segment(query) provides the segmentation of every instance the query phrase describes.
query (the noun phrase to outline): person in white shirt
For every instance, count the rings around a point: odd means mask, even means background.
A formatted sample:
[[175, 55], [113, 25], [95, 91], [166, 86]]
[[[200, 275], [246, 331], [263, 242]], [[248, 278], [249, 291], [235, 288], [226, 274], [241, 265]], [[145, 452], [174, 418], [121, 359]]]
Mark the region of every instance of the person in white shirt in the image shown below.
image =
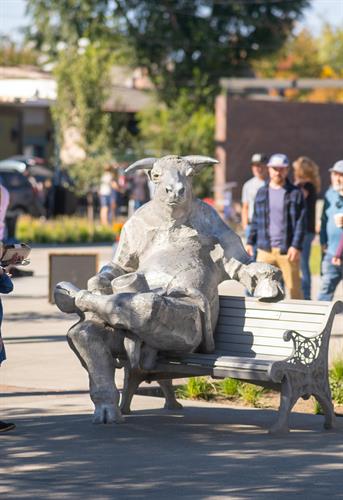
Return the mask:
[[114, 176], [113, 175], [112, 166], [109, 164], [104, 167], [104, 172], [101, 177], [99, 190], [100, 208], [100, 223], [103, 225], [107, 225], [109, 222], [112, 206], [112, 184]]
[[[251, 168], [253, 177], [244, 183], [242, 191], [242, 200], [241, 223], [247, 239], [250, 231], [250, 223], [251, 223], [254, 211], [254, 204], [257, 192], [264, 184], [268, 176], [268, 171], [267, 167], [268, 157], [261, 153], [254, 153], [251, 159]], [[256, 250], [255, 248], [254, 257], [254, 261], [256, 258]]]

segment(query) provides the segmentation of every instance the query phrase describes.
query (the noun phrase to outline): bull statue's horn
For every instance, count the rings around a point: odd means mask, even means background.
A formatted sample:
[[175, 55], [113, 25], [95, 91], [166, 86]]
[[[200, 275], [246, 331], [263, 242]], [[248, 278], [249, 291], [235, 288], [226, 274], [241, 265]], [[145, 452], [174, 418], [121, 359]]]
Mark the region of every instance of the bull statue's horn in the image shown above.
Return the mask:
[[210, 157], [198, 155], [191, 155], [187, 156], [184, 156], [183, 159], [190, 163], [192, 167], [188, 173], [186, 174], [189, 175], [193, 175], [199, 173], [205, 166], [212, 165], [219, 163], [216, 159]]
[[152, 169], [154, 164], [157, 160], [157, 158], [153, 157], [148, 157], [150, 158], [146, 158], [139, 160], [127, 167], [124, 173], [126, 174], [130, 174], [136, 171], [141, 169], [144, 170], [150, 170]]

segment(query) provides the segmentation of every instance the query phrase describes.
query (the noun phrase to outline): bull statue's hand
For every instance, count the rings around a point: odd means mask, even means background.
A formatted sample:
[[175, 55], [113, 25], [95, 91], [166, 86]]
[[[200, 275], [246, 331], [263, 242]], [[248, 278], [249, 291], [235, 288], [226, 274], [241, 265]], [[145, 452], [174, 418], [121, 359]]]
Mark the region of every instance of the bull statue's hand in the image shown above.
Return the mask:
[[277, 301], [284, 298], [284, 291], [282, 285], [282, 273], [277, 267], [264, 263], [253, 263], [245, 265], [233, 258], [225, 264], [225, 269], [230, 278], [241, 282], [247, 289], [253, 295], [261, 300]]
[[105, 272], [106, 273], [100, 273], [94, 276], [88, 280], [87, 289], [92, 292], [103, 295], [107, 295], [112, 293], [112, 289], [111, 282], [113, 278], [111, 275]]

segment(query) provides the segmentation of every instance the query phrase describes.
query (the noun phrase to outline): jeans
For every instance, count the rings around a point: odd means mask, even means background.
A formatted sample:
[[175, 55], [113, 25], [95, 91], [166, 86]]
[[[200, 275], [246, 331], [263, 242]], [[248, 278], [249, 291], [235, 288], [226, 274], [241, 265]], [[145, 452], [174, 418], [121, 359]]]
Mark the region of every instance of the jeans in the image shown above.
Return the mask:
[[303, 295], [305, 300], [311, 300], [311, 275], [309, 263], [312, 242], [315, 236], [315, 233], [306, 233], [304, 238], [302, 251], [301, 253], [300, 266], [302, 275], [301, 286], [302, 284]]
[[333, 265], [331, 261], [334, 255], [326, 253], [324, 257], [322, 264], [322, 275], [320, 289], [318, 297], [318, 300], [325, 301], [331, 301], [333, 297], [335, 291], [343, 276], [342, 269], [343, 271], [343, 266], [337, 266]]

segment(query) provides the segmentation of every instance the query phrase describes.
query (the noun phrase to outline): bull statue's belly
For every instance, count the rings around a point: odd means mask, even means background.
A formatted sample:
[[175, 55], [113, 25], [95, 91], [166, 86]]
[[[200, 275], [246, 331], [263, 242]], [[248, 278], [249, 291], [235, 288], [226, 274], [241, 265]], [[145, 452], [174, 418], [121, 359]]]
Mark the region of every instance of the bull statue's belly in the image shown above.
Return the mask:
[[183, 248], [167, 247], [169, 248], [160, 249], [141, 259], [138, 271], [144, 274], [150, 289], [170, 289], [177, 288], [198, 290], [204, 294], [210, 299], [213, 293], [217, 293], [218, 279], [218, 274], [215, 263], [211, 260], [209, 252], [205, 252], [203, 248], [195, 248], [191, 249]]

